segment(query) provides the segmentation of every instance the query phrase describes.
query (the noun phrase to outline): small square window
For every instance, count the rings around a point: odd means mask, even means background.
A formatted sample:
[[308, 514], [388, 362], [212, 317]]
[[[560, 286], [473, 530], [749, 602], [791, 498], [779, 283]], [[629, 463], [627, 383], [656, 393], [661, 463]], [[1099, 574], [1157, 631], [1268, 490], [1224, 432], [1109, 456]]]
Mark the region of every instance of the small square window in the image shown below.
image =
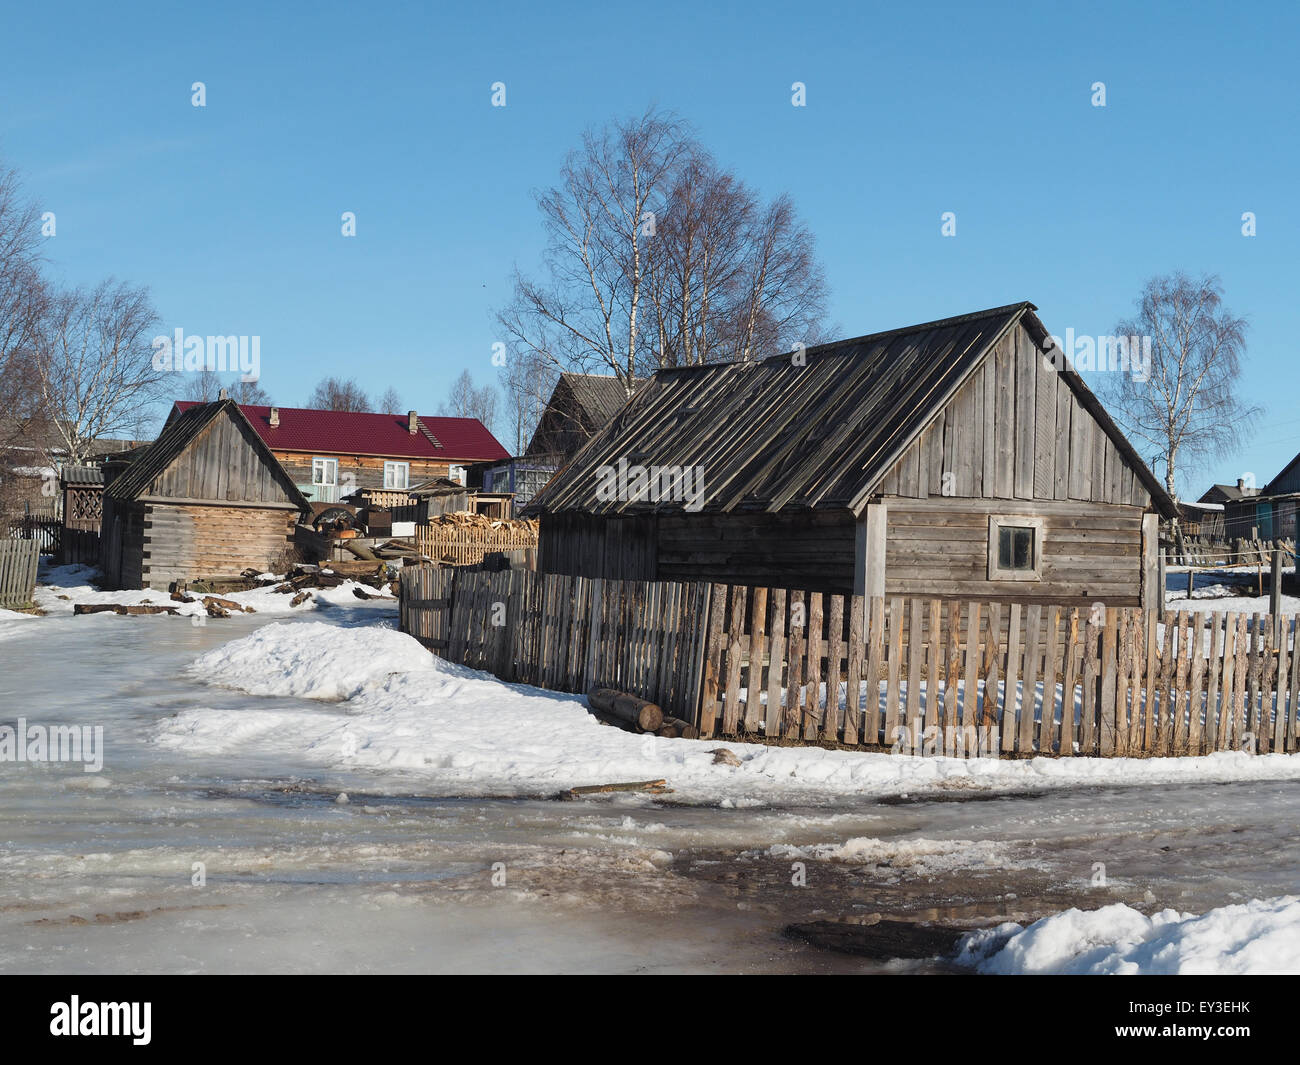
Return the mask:
[[999, 545], [999, 569], [1008, 570], [1028, 570], [1033, 568], [1033, 547], [1034, 529], [1027, 527], [1003, 526], [998, 529]]
[[989, 518], [988, 579], [1003, 581], [1038, 581], [1041, 577], [1043, 523], [1041, 518], [1017, 516], [997, 516]]

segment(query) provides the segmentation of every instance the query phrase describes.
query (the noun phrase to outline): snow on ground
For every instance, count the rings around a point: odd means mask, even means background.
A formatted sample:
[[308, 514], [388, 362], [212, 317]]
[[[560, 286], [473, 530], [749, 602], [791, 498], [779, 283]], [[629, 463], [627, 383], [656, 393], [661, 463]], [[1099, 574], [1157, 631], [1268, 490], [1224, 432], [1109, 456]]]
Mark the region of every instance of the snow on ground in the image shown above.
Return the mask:
[[1090, 912], [1072, 909], [1047, 917], [1025, 928], [1013, 922], [973, 933], [963, 939], [959, 961], [985, 974], [1263, 974], [1300, 973], [1300, 897], [1289, 896], [1221, 907], [1197, 916], [1167, 909], [1149, 917], [1120, 902]]
[[[96, 568], [79, 565], [42, 568], [34, 596], [35, 603], [47, 614], [71, 614], [76, 604], [158, 605], [175, 607], [182, 616], [207, 619], [201, 593], [194, 593], [197, 602], [187, 604], [172, 601], [166, 591], [148, 590], [99, 591], [90, 581], [100, 575]], [[220, 597], [251, 607], [259, 614], [299, 614], [334, 605], [354, 605], [360, 601], [353, 591], [359, 587], [370, 595], [389, 599], [395, 607], [397, 600], [389, 592], [346, 579], [338, 588], [310, 588], [312, 598], [295, 607], [290, 606], [293, 595], [275, 592], [272, 585], [243, 592], [223, 593]], [[83, 620], [88, 623], [120, 623], [121, 619], [114, 615], [85, 615]]]
[[[295, 623], [285, 640], [284, 623], [272, 625], [199, 657], [189, 669], [195, 679], [222, 678], [218, 682], [255, 695], [284, 696], [341, 701], [362, 692], [368, 683], [382, 682], [389, 674], [433, 672], [436, 659], [411, 638], [391, 629], [369, 628], [342, 629], [318, 622]], [[323, 644], [330, 648], [324, 657], [314, 648]]]
[[[1270, 609], [1270, 595], [1258, 595], [1256, 570], [1247, 568], [1229, 569], [1199, 569], [1194, 571], [1193, 591], [1190, 599], [1187, 595], [1187, 567], [1169, 567], [1166, 580], [1165, 609], [1172, 611], [1222, 612], [1229, 611], [1267, 614]], [[1284, 614], [1300, 614], [1300, 596], [1282, 594], [1281, 609]], [[1295, 567], [1283, 566], [1282, 571], [1284, 577], [1295, 572]], [[1267, 583], [1269, 567], [1264, 565], [1265, 581]]]
[[[195, 705], [159, 722], [154, 741], [163, 748], [198, 756], [256, 754], [341, 769], [388, 769], [417, 774], [424, 793], [447, 795], [543, 795], [580, 785], [665, 778], [679, 800], [735, 806], [778, 801], [826, 801], [846, 793], [864, 797], [966, 789], [985, 792], [1037, 791], [1059, 787], [1300, 778], [1300, 757], [1225, 752], [1198, 758], [1154, 759], [1037, 758], [1028, 760], [917, 758], [860, 752], [637, 736], [600, 723], [588, 713], [581, 697], [514, 684], [430, 656], [413, 638], [394, 631], [350, 633], [328, 625], [275, 622], [202, 656], [195, 673], [209, 684], [261, 694], [318, 693], [320, 699], [351, 693], [345, 701], [316, 707], [278, 706], [272, 696], [263, 704], [228, 709]], [[714, 764], [712, 752], [723, 745], [741, 757], [739, 767]]]
[[867, 837], [854, 837], [843, 842], [800, 846], [779, 843], [759, 853], [786, 861], [803, 859], [838, 862], [897, 870], [911, 876], [929, 877], [962, 869], [979, 868], [1016, 869], [1033, 867], [1036, 863], [1013, 858], [1006, 844], [989, 840], [942, 840], [919, 838], [885, 840]]

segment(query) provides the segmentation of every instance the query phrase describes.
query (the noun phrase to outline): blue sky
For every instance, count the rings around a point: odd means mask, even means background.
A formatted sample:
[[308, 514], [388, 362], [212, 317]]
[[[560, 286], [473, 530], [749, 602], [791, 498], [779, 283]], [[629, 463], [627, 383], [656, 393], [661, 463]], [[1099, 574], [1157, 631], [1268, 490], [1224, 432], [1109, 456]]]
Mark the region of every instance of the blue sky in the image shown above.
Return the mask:
[[[1241, 453], [1183, 481], [1184, 495], [1250, 472], [1262, 483], [1300, 449], [1292, 340], [1300, 331], [1295, 238], [1298, 233], [1296, 5], [1120, 4], [499, 4], [482, 5], [232, 4], [12, 4], [5, 14], [0, 75], [0, 159], [23, 172], [29, 193], [57, 215], [58, 233], [47, 245], [54, 277], [84, 283], [110, 274], [150, 286], [167, 332], [260, 335], [264, 386], [281, 405], [300, 404], [321, 375], [355, 376], [376, 396], [392, 383], [411, 408], [433, 411], [461, 368], [490, 379], [495, 309], [507, 300], [512, 267], [534, 267], [543, 239], [532, 191], [549, 184], [584, 128], [659, 105], [688, 118], [721, 161], [768, 195], [788, 190], [815, 236], [831, 289], [831, 319], [846, 337], [1030, 298], [1052, 333], [1109, 334], [1150, 275], [1176, 269], [1222, 276], [1228, 306], [1251, 322], [1244, 391], [1266, 411]], [[940, 237], [941, 212], [957, 212], [957, 237]], [[357, 237], [340, 236], [341, 212], [357, 212]], [[490, 107], [492, 82], [507, 83], [507, 108]], [[807, 108], [790, 106], [792, 81], [807, 84]], [[207, 84], [207, 107], [190, 106], [192, 82]], [[1106, 82], [1107, 107], [1090, 105], [1092, 82]], [[1258, 236], [1241, 236], [1242, 212], [1256, 212]]]

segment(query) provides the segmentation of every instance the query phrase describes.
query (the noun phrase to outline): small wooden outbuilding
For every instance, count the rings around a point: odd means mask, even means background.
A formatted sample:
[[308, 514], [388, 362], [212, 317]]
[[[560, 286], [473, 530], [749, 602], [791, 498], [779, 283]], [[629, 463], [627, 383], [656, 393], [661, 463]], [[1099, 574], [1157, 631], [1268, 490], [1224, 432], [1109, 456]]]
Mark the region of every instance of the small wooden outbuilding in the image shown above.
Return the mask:
[[540, 517], [539, 569], [588, 577], [723, 582], [847, 594], [923, 596], [1048, 603], [1156, 606], [1157, 519], [1176, 514], [1172, 500], [1079, 376], [1065, 362], [1028, 302], [745, 362], [660, 370], [533, 500], [527, 511]]
[[263, 570], [276, 566], [290, 545], [298, 515], [309, 507], [306, 499], [234, 402], [229, 399], [190, 407], [171, 419], [158, 440], [132, 461], [104, 488], [100, 562], [110, 587], [167, 589], [174, 582], [235, 575], [250, 567]]

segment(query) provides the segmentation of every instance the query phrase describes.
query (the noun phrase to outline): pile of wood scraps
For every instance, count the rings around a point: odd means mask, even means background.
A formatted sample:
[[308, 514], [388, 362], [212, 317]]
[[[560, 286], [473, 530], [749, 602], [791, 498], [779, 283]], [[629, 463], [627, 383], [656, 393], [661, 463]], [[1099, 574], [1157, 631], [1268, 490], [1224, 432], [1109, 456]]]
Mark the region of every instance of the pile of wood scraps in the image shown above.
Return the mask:
[[[289, 606], [296, 607], [313, 598], [311, 589], [336, 588], [348, 580], [396, 594], [396, 582], [389, 579], [387, 563], [381, 560], [360, 560], [353, 562], [334, 562], [327, 566], [303, 565], [291, 570], [283, 581], [267, 583], [275, 584], [274, 592], [285, 594], [294, 594]], [[386, 598], [386, 596], [372, 594], [359, 587], [353, 589], [354, 595], [362, 599]]]

